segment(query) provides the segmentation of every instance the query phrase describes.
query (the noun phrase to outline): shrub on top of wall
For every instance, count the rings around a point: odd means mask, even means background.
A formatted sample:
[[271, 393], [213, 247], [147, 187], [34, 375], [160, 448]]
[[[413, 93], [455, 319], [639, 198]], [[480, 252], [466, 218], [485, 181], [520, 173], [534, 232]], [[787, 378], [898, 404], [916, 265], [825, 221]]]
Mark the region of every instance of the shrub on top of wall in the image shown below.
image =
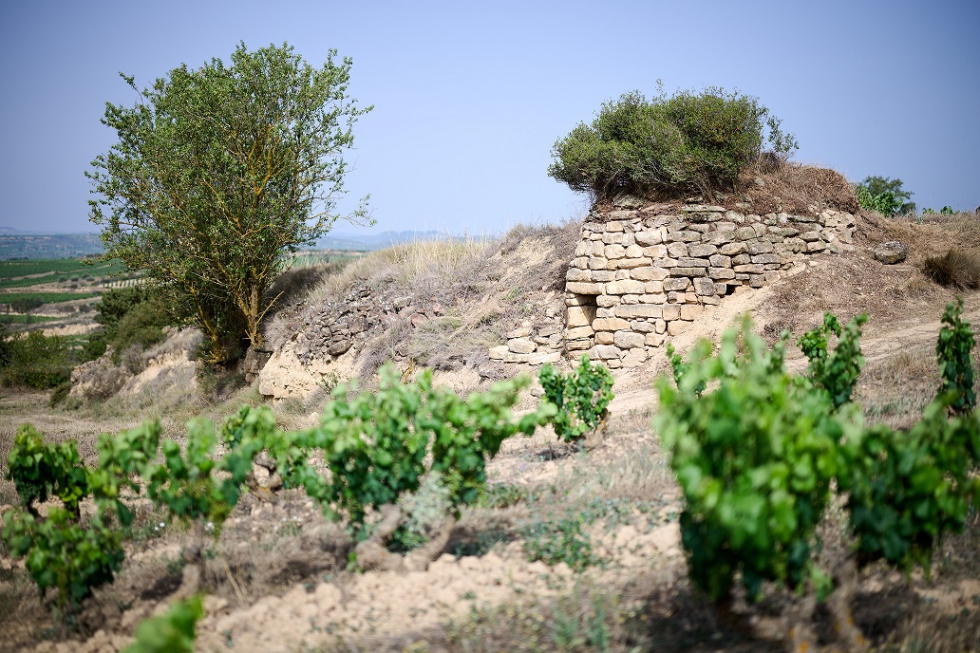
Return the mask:
[[591, 124], [580, 123], [571, 133], [556, 142], [552, 151], [553, 161], [548, 170], [550, 176], [569, 185], [574, 190], [589, 193], [595, 201], [611, 198], [623, 192], [656, 199], [671, 198], [694, 191], [711, 195], [714, 191], [735, 189], [740, 171], [755, 163], [768, 151], [768, 160], [783, 161], [798, 147], [794, 135], [780, 131], [780, 121], [753, 97], [712, 87], [698, 93], [682, 91], [668, 98], [662, 93], [648, 101], [640, 92], [625, 93], [617, 100], [604, 104]]

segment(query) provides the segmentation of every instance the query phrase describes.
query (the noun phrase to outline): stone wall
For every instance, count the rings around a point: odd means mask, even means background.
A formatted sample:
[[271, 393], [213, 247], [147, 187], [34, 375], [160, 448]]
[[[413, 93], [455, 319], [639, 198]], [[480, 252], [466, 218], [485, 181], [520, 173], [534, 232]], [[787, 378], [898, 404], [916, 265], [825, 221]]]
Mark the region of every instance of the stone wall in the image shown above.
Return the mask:
[[584, 352], [613, 368], [639, 365], [670, 336], [680, 334], [708, 305], [716, 305], [740, 286], [759, 288], [809, 256], [826, 252], [837, 253], [853, 239], [854, 215], [828, 210], [811, 215], [769, 214], [764, 216], [744, 214], [717, 206], [690, 204], [664, 215], [659, 205], [636, 210], [593, 211], [582, 225], [582, 238], [566, 276], [566, 328], [564, 334], [566, 352], [574, 359]]

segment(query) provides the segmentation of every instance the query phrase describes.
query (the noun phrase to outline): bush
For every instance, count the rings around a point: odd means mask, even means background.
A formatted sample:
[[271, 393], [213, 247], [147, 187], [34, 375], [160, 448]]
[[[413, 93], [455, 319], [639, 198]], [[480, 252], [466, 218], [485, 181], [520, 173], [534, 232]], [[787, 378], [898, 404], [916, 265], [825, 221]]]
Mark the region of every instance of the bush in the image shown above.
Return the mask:
[[550, 176], [569, 185], [574, 190], [590, 193], [595, 200], [610, 198], [624, 192], [655, 198], [671, 198], [694, 190], [711, 195], [713, 191], [735, 188], [741, 170], [759, 161], [767, 142], [779, 161], [798, 147], [794, 137], [780, 130], [780, 121], [754, 98], [716, 88], [709, 88], [699, 94], [685, 91], [668, 98], [661, 94], [649, 101], [639, 92], [626, 93], [618, 100], [604, 104], [590, 126], [581, 122], [569, 135], [555, 143], [552, 152], [554, 160], [548, 170]]
[[587, 355], [583, 355], [575, 372], [564, 375], [558, 372], [549, 364], [544, 365], [538, 375], [547, 400], [556, 407], [556, 413], [552, 425], [558, 437], [568, 442], [578, 441], [605, 425], [608, 405], [614, 397], [612, 390], [614, 380], [608, 369], [601, 364], [592, 365]]
[[107, 346], [111, 346], [114, 352], [114, 362], [119, 365], [121, 353], [134, 347], [142, 350], [165, 339], [164, 327], [178, 323], [169, 309], [167, 301], [161, 293], [151, 288], [138, 286], [112, 290], [104, 294], [98, 308], [99, 313], [95, 320], [104, 325], [104, 330], [99, 334], [93, 334], [85, 352], [89, 359], [93, 359], [105, 352]]
[[945, 255], [937, 257], [930, 257], [925, 260], [922, 267], [923, 273], [932, 280], [941, 285], [955, 287], [962, 290], [980, 288], [980, 258], [974, 254], [956, 249], [950, 249]]
[[0, 361], [0, 381], [1, 385], [41, 390], [51, 389], [69, 381], [74, 362], [69, 344], [66, 338], [55, 336], [45, 336], [38, 330], [25, 335], [17, 334], [5, 340], [2, 348], [6, 361]]

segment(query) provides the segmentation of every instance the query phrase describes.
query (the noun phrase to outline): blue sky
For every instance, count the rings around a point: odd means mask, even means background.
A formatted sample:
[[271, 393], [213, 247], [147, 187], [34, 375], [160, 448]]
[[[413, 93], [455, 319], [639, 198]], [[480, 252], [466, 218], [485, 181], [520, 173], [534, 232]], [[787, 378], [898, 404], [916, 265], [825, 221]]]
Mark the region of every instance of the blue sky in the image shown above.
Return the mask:
[[133, 74], [142, 86], [182, 63], [197, 65], [216, 56], [226, 60], [240, 40], [252, 48], [287, 41], [314, 66], [322, 64], [330, 47], [353, 59], [351, 96], [376, 108], [356, 125], [345, 211], [354, 207], [356, 198], [370, 192], [376, 231], [410, 229], [475, 234], [501, 233], [513, 224], [551, 222], [583, 215], [586, 200], [547, 176], [551, 145], [606, 102], [633, 88], [652, 95], [660, 78], [668, 91], [719, 86], [758, 97], [801, 142], [796, 160], [835, 168], [855, 182], [870, 174], [901, 178], [920, 207], [974, 209], [980, 204], [980, 2], [573, 2], [224, 2], [55, 2], [39, 0], [0, 5], [0, 173], [4, 182], [0, 225], [31, 231], [93, 232], [87, 217], [89, 161], [112, 146], [113, 134], [99, 122], [106, 101], [131, 104], [136, 99], [116, 73]]

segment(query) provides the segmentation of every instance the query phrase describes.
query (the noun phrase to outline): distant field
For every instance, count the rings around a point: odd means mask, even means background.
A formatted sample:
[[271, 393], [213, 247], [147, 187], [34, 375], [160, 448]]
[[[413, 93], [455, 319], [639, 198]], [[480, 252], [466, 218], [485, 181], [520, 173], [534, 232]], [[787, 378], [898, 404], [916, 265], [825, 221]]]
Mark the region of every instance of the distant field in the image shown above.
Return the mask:
[[318, 250], [304, 251], [295, 253], [289, 266], [290, 269], [301, 268], [341, 261], [355, 259], [364, 256], [364, 252], [354, 251]]
[[99, 296], [99, 293], [83, 292], [76, 293], [60, 292], [39, 292], [37, 293], [0, 293], [0, 305], [5, 304], [10, 304], [21, 301], [26, 301], [31, 298], [37, 298], [41, 300], [43, 304], [51, 304], [81, 299], [86, 299]]
[[17, 314], [0, 314], [0, 324], [28, 324], [46, 322], [55, 320], [60, 318], [44, 316]]
[[[61, 276], [69, 277], [87, 275], [91, 277], [101, 277], [119, 274], [125, 271], [125, 266], [119, 261], [87, 263], [86, 259], [72, 258], [57, 259], [9, 260], [0, 261], [0, 284], [11, 283], [15, 278], [31, 275], [45, 275], [34, 279], [22, 280], [33, 283], [48, 283], [56, 280]], [[18, 287], [1, 285], [0, 287]], [[50, 281], [45, 277], [51, 277]]]

